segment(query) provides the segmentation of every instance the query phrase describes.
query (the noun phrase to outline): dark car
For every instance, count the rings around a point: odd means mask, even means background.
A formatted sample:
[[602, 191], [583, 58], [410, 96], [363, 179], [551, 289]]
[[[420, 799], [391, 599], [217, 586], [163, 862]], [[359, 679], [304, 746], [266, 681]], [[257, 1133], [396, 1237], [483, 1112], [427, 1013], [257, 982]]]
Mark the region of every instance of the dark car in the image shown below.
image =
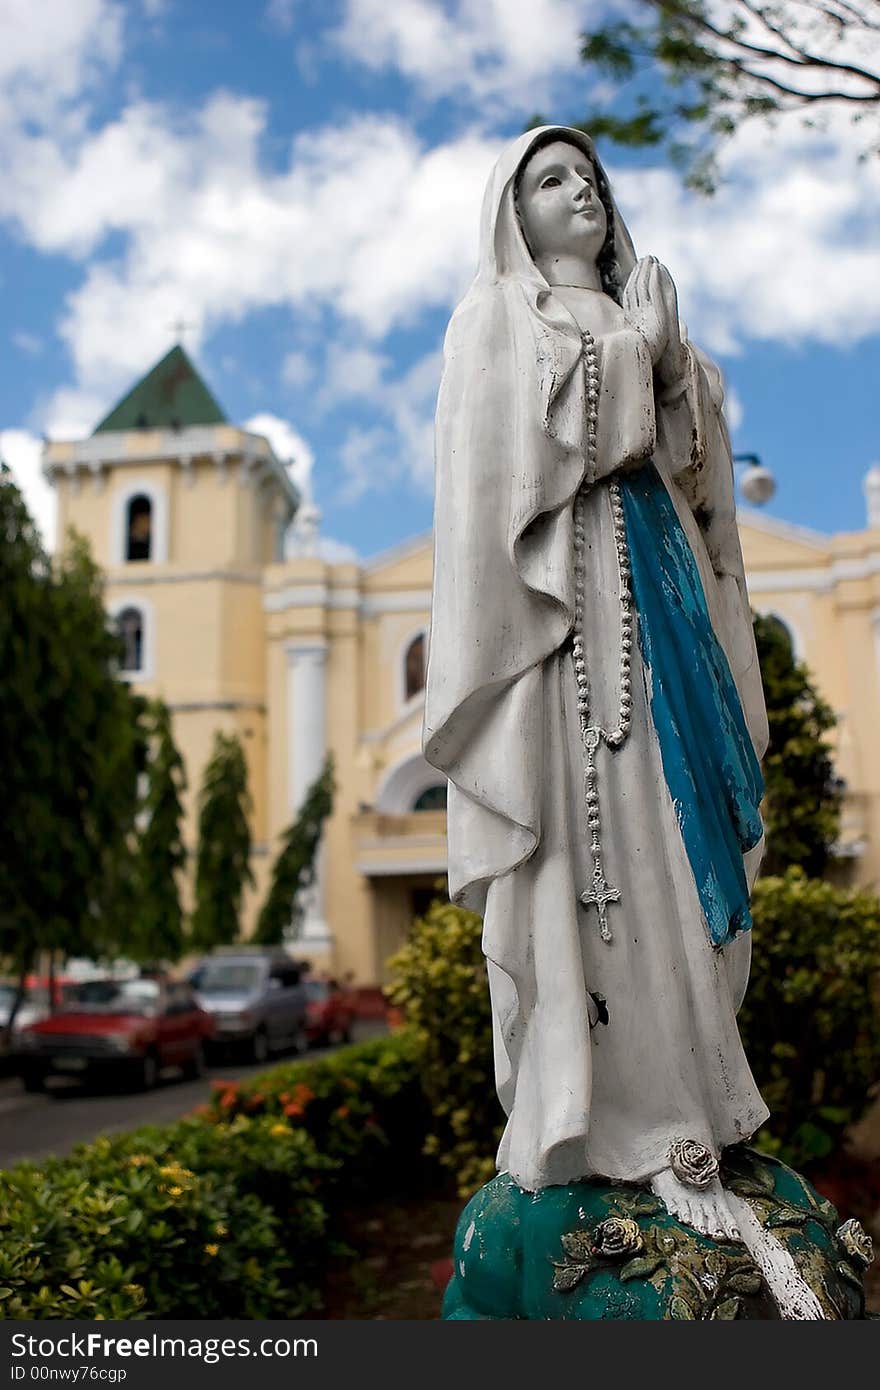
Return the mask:
[[283, 949], [240, 946], [219, 949], [201, 961], [191, 976], [200, 1004], [211, 1015], [215, 1029], [213, 1046], [244, 1050], [253, 1061], [264, 1062], [272, 1052], [287, 1049], [302, 1051], [306, 1046], [306, 993], [301, 978], [301, 967]]
[[122, 980], [105, 979], [86, 982], [69, 991], [59, 1011], [23, 1030], [17, 1039], [18, 1067], [26, 1090], [40, 1091], [49, 1075], [113, 1080], [136, 1088], [151, 1089], [166, 1066], [181, 1067], [187, 1075], [198, 1076], [204, 1068], [205, 1046], [213, 1030], [210, 1016], [200, 1008], [189, 984], [146, 978]]
[[352, 1024], [355, 1014], [354, 1000], [351, 991], [343, 989], [336, 980], [308, 979], [305, 983], [306, 1001], [306, 1030], [310, 1044], [316, 1045], [350, 1041]]

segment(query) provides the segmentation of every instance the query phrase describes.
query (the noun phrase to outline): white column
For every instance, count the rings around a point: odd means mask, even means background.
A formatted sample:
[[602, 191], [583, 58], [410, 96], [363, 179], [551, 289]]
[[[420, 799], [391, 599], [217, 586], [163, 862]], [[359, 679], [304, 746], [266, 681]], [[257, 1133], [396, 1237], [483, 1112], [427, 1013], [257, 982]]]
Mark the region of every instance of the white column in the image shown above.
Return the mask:
[[[311, 785], [320, 776], [326, 753], [326, 667], [327, 643], [322, 637], [290, 640], [286, 645], [288, 685], [288, 796], [291, 818], [296, 816]], [[299, 944], [305, 953], [328, 950], [333, 940], [324, 917], [323, 865], [323, 847], [318, 847], [315, 881], [303, 900], [304, 916]]]

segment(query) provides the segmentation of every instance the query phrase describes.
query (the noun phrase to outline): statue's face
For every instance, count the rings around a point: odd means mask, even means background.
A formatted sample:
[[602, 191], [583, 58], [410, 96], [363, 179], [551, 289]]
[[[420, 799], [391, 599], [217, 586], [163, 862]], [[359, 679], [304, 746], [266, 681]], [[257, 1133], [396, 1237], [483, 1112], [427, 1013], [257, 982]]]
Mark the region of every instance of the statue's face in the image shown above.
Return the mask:
[[517, 202], [521, 222], [532, 257], [579, 254], [594, 262], [604, 243], [607, 230], [607, 216], [597, 191], [595, 167], [587, 155], [577, 147], [563, 140], [542, 146], [528, 161], [519, 184]]

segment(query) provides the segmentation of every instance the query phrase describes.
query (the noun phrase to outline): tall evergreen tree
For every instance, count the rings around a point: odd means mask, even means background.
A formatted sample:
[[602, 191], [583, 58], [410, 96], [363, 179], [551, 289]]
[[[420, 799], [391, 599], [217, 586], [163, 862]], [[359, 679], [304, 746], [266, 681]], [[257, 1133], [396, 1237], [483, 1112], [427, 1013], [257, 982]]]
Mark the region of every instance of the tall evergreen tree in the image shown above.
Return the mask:
[[821, 877], [839, 833], [842, 784], [835, 774], [831, 754], [825, 736], [837, 723], [832, 709], [818, 693], [805, 666], [795, 658], [789, 637], [781, 623], [771, 617], [755, 616], [754, 625], [768, 714], [770, 741], [763, 763], [766, 793], [762, 808], [766, 827], [767, 851], [761, 869], [766, 874], [782, 874], [788, 866], [800, 866], [809, 877]]
[[139, 814], [140, 828], [137, 846], [135, 882], [136, 902], [134, 915], [135, 933], [128, 953], [144, 961], [173, 961], [179, 958], [184, 945], [183, 918], [180, 897], [179, 875], [187, 859], [181, 831], [182, 814], [181, 796], [186, 785], [183, 761], [173, 739], [170, 713], [163, 701], [157, 700], [150, 703], [147, 715], [149, 750], [145, 771], [146, 787]]
[[263, 944], [280, 944], [288, 928], [295, 932], [302, 917], [301, 894], [314, 880], [316, 859], [324, 823], [332, 811], [335, 786], [332, 756], [328, 756], [319, 777], [309, 788], [297, 817], [284, 834], [273, 869], [271, 885], [257, 921], [254, 940]]
[[217, 731], [211, 758], [205, 770], [201, 791], [194, 910], [192, 919], [191, 946], [206, 951], [235, 941], [239, 933], [242, 898], [245, 884], [254, 884], [249, 860], [251, 846], [250, 827], [251, 801], [247, 785], [247, 768], [243, 749], [238, 737]]
[[73, 535], [56, 563], [51, 565], [9, 470], [0, 466], [0, 814], [0, 949], [23, 973], [40, 950], [97, 956], [113, 945], [106, 910], [118, 861], [125, 856], [135, 816], [138, 745], [137, 700], [114, 673], [120, 645], [103, 608], [102, 577], [83, 540]]

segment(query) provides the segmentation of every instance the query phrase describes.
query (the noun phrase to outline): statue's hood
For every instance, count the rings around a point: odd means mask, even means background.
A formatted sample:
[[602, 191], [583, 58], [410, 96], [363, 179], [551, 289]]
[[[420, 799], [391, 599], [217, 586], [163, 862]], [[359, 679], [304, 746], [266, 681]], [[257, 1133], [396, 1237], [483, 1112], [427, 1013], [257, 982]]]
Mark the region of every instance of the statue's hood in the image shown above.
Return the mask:
[[[532, 259], [516, 213], [514, 193], [517, 174], [536, 146], [557, 138], [580, 147], [603, 175], [610, 191], [610, 182], [590, 138], [581, 131], [568, 127], [544, 126], [529, 131], [510, 143], [501, 153], [490, 175], [482, 205], [478, 271], [472, 289], [484, 288], [506, 278], [533, 279], [546, 288], [546, 282]], [[635, 263], [635, 254], [631, 237], [612, 196], [615, 247], [620, 283], [624, 284]]]

